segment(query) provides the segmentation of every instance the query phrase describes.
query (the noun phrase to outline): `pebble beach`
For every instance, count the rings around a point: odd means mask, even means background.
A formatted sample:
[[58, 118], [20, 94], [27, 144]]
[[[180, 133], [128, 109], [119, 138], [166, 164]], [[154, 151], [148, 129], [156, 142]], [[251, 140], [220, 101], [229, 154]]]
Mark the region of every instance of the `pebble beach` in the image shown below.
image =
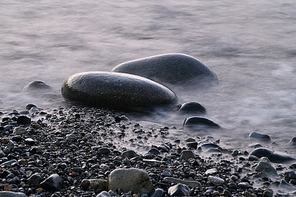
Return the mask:
[[[267, 159], [252, 157], [248, 151], [229, 149], [220, 145], [220, 140], [208, 135], [196, 135], [196, 137], [186, 137], [182, 130], [178, 131], [183, 138], [176, 136], [174, 140], [169, 136], [176, 128], [164, 125], [144, 126], [134, 121], [124, 114], [119, 112], [87, 107], [61, 107], [51, 110], [43, 110], [30, 103], [23, 111], [16, 111], [1, 113], [1, 144], [0, 159], [1, 171], [0, 176], [1, 186], [0, 196], [29, 196], [36, 197], [81, 196], [98, 197], [113, 196], [136, 197], [199, 196], [245, 196], [249, 197], [288, 196], [294, 196], [296, 183], [295, 164], [291, 163], [272, 163]], [[129, 192], [130, 186], [123, 180], [128, 180], [129, 173], [124, 173], [124, 177], [118, 178], [115, 186], [110, 191], [112, 176], [112, 171], [119, 169], [135, 169], [149, 177], [146, 181], [141, 180], [137, 183], [130, 183], [137, 188]], [[141, 190], [146, 188], [145, 183], [152, 187], [147, 190]], [[261, 169], [258, 164], [268, 164]], [[137, 191], [147, 191], [147, 193], [137, 193]]]

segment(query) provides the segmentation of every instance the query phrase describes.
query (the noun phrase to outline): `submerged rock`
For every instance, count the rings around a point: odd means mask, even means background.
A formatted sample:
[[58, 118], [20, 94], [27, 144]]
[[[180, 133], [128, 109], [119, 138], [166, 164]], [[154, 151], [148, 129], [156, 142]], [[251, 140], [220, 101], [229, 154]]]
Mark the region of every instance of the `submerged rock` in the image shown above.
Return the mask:
[[148, 194], [152, 193], [153, 189], [153, 186], [149, 176], [146, 171], [139, 169], [135, 168], [132, 168], [128, 169], [117, 169], [111, 172], [109, 176], [109, 189], [114, 191], [118, 189], [122, 190], [123, 192], [127, 192], [132, 191], [133, 193]]
[[23, 90], [26, 91], [41, 91], [39, 90], [44, 91], [44, 90], [46, 91], [51, 89], [51, 86], [47, 85], [45, 82], [41, 81], [33, 81], [31, 82], [25, 86]]
[[200, 103], [194, 102], [186, 102], [184, 103], [179, 105], [178, 107], [178, 111], [183, 114], [206, 114], [207, 110], [206, 112], [205, 106], [204, 108]]
[[205, 85], [213, 82], [217, 83], [218, 81], [216, 74], [209, 68], [199, 60], [191, 56], [183, 54], [174, 53], [170, 54], [163, 54], [130, 61], [120, 64], [112, 69], [112, 72], [116, 72], [127, 73], [142, 76], [153, 80], [162, 83], [169, 84], [186, 85], [190, 84], [195, 85]]
[[255, 132], [253, 132], [249, 134], [249, 136], [250, 138], [262, 141], [266, 141], [267, 142], [271, 141], [271, 139], [269, 135], [259, 133]]
[[63, 97], [69, 100], [80, 102], [84, 104], [99, 107], [114, 109], [134, 110], [136, 109], [162, 107], [174, 104], [177, 100], [176, 94], [166, 87], [151, 80], [139, 76], [122, 73], [108, 72], [83, 72], [85, 73], [80, 73], [70, 76], [64, 83], [61, 90]]
[[208, 119], [195, 116], [193, 116], [185, 119], [183, 125], [184, 126], [188, 128], [199, 129], [216, 129], [220, 128], [220, 126], [212, 121]]
[[263, 157], [267, 157], [271, 162], [278, 163], [283, 163], [295, 161], [295, 158], [289, 157], [291, 156], [285, 155], [277, 154], [272, 151], [268, 149], [262, 148], [258, 148], [254, 150], [250, 153], [250, 156], [255, 156], [259, 158]]

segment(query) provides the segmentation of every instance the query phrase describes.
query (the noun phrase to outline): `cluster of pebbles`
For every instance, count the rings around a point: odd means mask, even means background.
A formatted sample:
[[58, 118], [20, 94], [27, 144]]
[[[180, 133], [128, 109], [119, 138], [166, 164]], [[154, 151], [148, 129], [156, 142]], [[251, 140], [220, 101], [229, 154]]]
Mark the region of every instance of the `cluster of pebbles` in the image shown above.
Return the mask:
[[[147, 128], [130, 120], [126, 115], [113, 111], [87, 107], [79, 107], [59, 108], [52, 110], [42, 110], [31, 104], [26, 106], [26, 110], [1, 113], [0, 131], [0, 196], [11, 197], [43, 197], [47, 196], [56, 197], [62, 196], [107, 197], [113, 196], [124, 197], [155, 197], [178, 196], [237, 196], [256, 197], [291, 196], [295, 195], [296, 175], [295, 171], [296, 165], [292, 163], [271, 163], [268, 157], [251, 154], [246, 151], [225, 149], [220, 145], [219, 140], [209, 136], [201, 137], [166, 140], [168, 135], [173, 128], [165, 126]], [[156, 143], [149, 144], [149, 140]]]

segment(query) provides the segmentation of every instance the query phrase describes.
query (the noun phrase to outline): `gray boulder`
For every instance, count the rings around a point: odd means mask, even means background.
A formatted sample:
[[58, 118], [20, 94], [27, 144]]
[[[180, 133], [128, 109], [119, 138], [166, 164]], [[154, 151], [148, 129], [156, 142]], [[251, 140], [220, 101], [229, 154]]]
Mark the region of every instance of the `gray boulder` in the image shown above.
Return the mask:
[[135, 168], [132, 168], [128, 169], [117, 169], [111, 172], [109, 176], [109, 190], [115, 191], [120, 188], [123, 192], [127, 192], [131, 191], [134, 193], [144, 194], [148, 194], [152, 193], [153, 189], [153, 186], [147, 172], [143, 170]]
[[169, 106], [176, 103], [177, 99], [176, 94], [166, 87], [151, 80], [139, 76], [122, 73], [108, 72], [83, 72], [85, 73], [80, 73], [70, 76], [64, 83], [61, 90], [63, 97], [69, 100], [80, 102], [84, 104], [93, 106], [113, 109], [132, 110]]
[[142, 76], [151, 79], [160, 83], [169, 84], [183, 85], [192, 84], [196, 84], [200, 85], [204, 83], [209, 85], [209, 82], [213, 82], [217, 83], [218, 81], [216, 74], [200, 61], [193, 57], [188, 55], [176, 53], [172, 53], [170, 54], [163, 54], [130, 61], [120, 64], [112, 69], [112, 72], [116, 72], [127, 73]]

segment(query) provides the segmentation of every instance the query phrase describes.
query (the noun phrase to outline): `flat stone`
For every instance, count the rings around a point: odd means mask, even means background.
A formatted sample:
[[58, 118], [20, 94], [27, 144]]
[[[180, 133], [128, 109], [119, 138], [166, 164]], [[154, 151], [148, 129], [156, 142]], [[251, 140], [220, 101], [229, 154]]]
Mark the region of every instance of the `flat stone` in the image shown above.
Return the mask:
[[92, 106], [112, 109], [131, 110], [137, 110], [145, 108], [165, 107], [173, 105], [177, 102], [177, 98], [174, 92], [162, 85], [146, 78], [130, 74], [111, 72], [86, 72], [82, 73], [78, 73], [69, 77], [64, 83], [61, 90], [62, 94], [65, 99], [78, 102]]
[[0, 191], [0, 197], [27, 197], [27, 195], [21, 192], [17, 192], [5, 191]]
[[135, 168], [132, 168], [128, 169], [117, 169], [111, 172], [109, 176], [109, 189], [115, 191], [120, 188], [123, 192], [127, 192], [131, 191], [134, 193], [147, 194], [151, 194], [153, 190], [153, 186], [149, 176], [147, 172], [143, 170]]
[[112, 69], [112, 72], [116, 72], [127, 73], [142, 76], [151, 79], [160, 83], [168, 84], [187, 85], [197, 85], [201, 86], [212, 83], [217, 83], [218, 81], [216, 74], [207, 66], [197, 59], [191, 56], [183, 54], [174, 53], [170, 54], [164, 54], [143, 58], [130, 61], [120, 64]]

